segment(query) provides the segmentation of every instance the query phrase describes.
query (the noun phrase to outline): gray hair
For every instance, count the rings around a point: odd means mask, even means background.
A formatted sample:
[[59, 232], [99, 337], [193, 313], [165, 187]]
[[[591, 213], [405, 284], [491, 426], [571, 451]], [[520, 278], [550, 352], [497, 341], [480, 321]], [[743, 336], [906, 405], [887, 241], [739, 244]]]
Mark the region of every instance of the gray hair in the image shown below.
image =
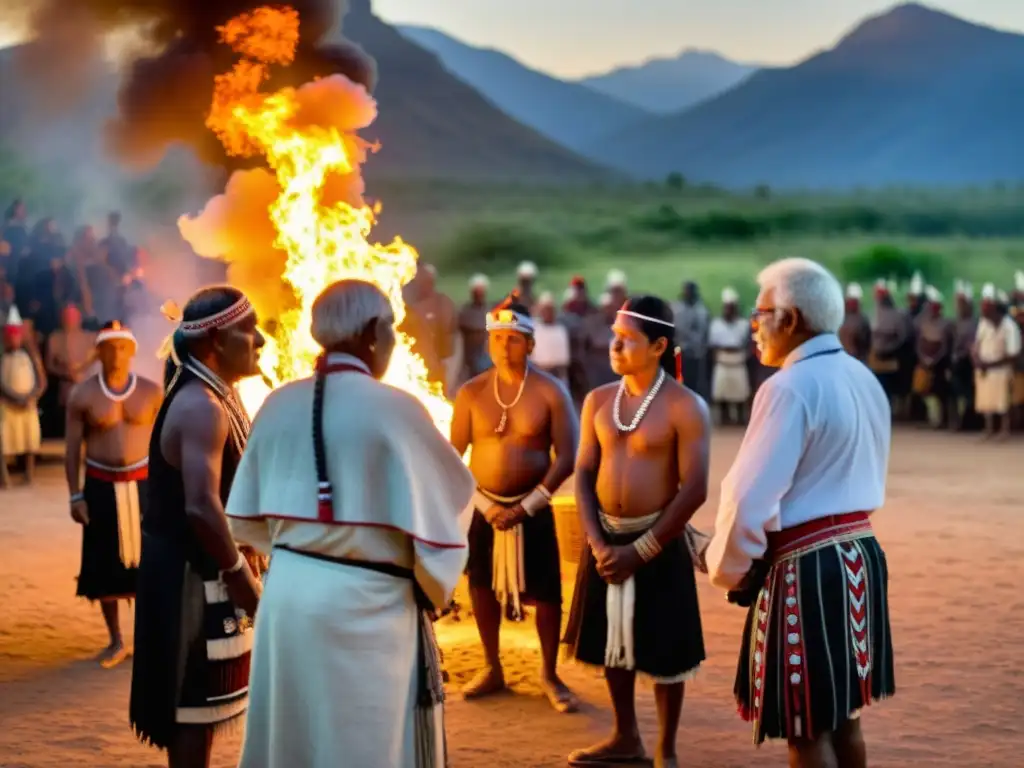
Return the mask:
[[810, 330], [815, 333], [837, 333], [845, 317], [845, 306], [843, 290], [838, 280], [821, 264], [805, 258], [786, 258], [771, 264], [758, 275], [757, 281], [762, 290], [774, 290], [774, 307], [781, 309], [794, 309], [800, 312]]
[[331, 349], [355, 339], [374, 319], [393, 323], [394, 313], [388, 298], [377, 286], [362, 280], [348, 279], [338, 281], [325, 288], [316, 299], [312, 307], [311, 334], [315, 341], [325, 349]]

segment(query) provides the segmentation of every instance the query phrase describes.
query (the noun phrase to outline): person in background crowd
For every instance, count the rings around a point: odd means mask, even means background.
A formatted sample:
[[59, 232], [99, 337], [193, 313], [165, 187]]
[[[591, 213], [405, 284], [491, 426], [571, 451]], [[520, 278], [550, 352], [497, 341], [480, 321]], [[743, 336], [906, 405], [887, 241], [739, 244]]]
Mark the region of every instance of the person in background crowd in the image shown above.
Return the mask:
[[926, 287], [920, 273], [915, 272], [908, 287], [906, 296], [907, 308], [902, 314], [907, 327], [907, 334], [905, 342], [900, 352], [899, 385], [904, 407], [903, 418], [912, 422], [918, 422], [925, 419], [926, 411], [923, 399], [914, 390], [914, 379], [917, 368], [917, 342], [920, 326], [928, 314], [924, 310], [927, 304]]
[[525, 261], [520, 263], [517, 269], [517, 280], [518, 302], [525, 307], [532, 313], [534, 304], [536, 300], [534, 293], [534, 289], [538, 275], [538, 268], [533, 262]]
[[569, 382], [568, 376], [571, 359], [571, 347], [568, 329], [556, 320], [556, 308], [553, 295], [549, 292], [543, 292], [535, 305], [535, 314], [537, 321], [534, 330], [534, 347], [530, 357], [531, 362], [540, 369], [550, 374], [567, 386]]
[[598, 310], [589, 300], [584, 279], [578, 275], [573, 277], [563, 296], [562, 310], [558, 321], [567, 328], [570, 344], [570, 362], [568, 370], [568, 386], [578, 413], [587, 391], [584, 349], [586, 319]]
[[[74, 273], [65, 261], [64, 257], [51, 250], [49, 268], [36, 274], [33, 286], [28, 295], [28, 314], [38, 331], [46, 336], [55, 331], [60, 325], [62, 309], [69, 304], [83, 305], [84, 295]], [[17, 289], [20, 303], [22, 294], [19, 285]]]
[[699, 288], [695, 282], [687, 281], [683, 283], [680, 299], [672, 304], [676, 333], [675, 342], [682, 350], [683, 383], [705, 400], [709, 400], [707, 362], [710, 321], [710, 314], [700, 295]]
[[900, 352], [904, 348], [910, 333], [910, 329], [900, 310], [895, 307], [890, 286], [883, 280], [879, 280], [875, 287], [875, 317], [872, 326], [872, 344], [868, 362], [870, 369], [874, 371], [889, 399], [894, 414], [902, 413], [903, 398], [902, 394], [900, 370], [901, 363]]
[[7, 487], [9, 483], [7, 461], [11, 458], [22, 461], [26, 483], [31, 484], [34, 480], [36, 455], [41, 447], [41, 435], [38, 402], [46, 387], [46, 375], [34, 341], [31, 324], [24, 323], [16, 307], [10, 307], [3, 328], [3, 353], [0, 357], [0, 487]]
[[969, 284], [957, 279], [955, 283], [956, 318], [953, 324], [953, 338], [950, 362], [950, 402], [947, 408], [949, 427], [957, 431], [972, 428], [977, 416], [974, 410], [974, 385], [973, 348], [977, 335], [978, 321], [974, 314], [973, 287]]
[[[95, 319], [97, 317], [93, 294], [94, 282], [100, 291], [106, 288], [105, 284], [111, 276], [105, 273], [97, 274], [94, 280], [91, 273], [94, 266], [100, 263], [101, 259], [94, 231], [91, 226], [86, 225], [78, 228], [75, 232], [72, 243], [65, 256], [65, 262], [72, 271], [82, 294], [82, 305], [84, 313], [87, 317]], [[114, 279], [115, 288], [118, 282]]]
[[0, 276], [0, 326], [2, 326], [11, 307], [16, 306], [16, 299], [15, 288], [13, 283]]
[[948, 415], [945, 410], [949, 392], [949, 377], [954, 336], [953, 322], [943, 316], [943, 295], [931, 285], [926, 290], [926, 303], [918, 325], [916, 356], [918, 362], [914, 377], [914, 392], [922, 398], [927, 410], [928, 422], [934, 428], [945, 426]]
[[113, 211], [108, 214], [107, 221], [107, 234], [99, 243], [100, 247], [106, 251], [108, 263], [119, 277], [133, 272], [136, 266], [134, 250], [120, 232], [120, 227], [122, 219], [120, 211]]
[[78, 307], [71, 303], [63, 309], [61, 327], [48, 336], [46, 344], [45, 365], [49, 380], [48, 395], [53, 394], [43, 408], [46, 423], [43, 430], [47, 436], [63, 436], [64, 411], [71, 388], [88, 376], [96, 358], [95, 333], [82, 329], [82, 316]]
[[599, 297], [599, 310], [584, 319], [581, 346], [581, 358], [584, 371], [585, 387], [586, 392], [618, 379], [611, 367], [608, 350], [614, 335], [611, 329], [616, 317], [616, 313], [621, 304], [616, 305], [612, 296], [606, 292]]
[[16, 273], [16, 265], [11, 244], [5, 240], [0, 239], [0, 281], [13, 280]]
[[975, 372], [975, 410], [985, 418], [985, 439], [996, 436], [996, 420], [1000, 423], [999, 437], [1004, 440], [1010, 437], [1010, 421], [1011, 391], [1015, 358], [1022, 352], [1021, 334], [1017, 325], [1008, 315], [1008, 297], [996, 291], [992, 284], [985, 284], [982, 293], [981, 316], [978, 327], [973, 356]]
[[2, 226], [0, 230], [0, 241], [6, 242], [10, 248], [9, 257], [13, 268], [8, 273], [13, 283], [20, 263], [30, 255], [30, 235], [27, 223], [27, 208], [21, 199], [15, 199], [5, 211]]
[[463, 305], [458, 314], [457, 323], [462, 339], [463, 362], [462, 381], [468, 380], [480, 374], [492, 365], [488, 352], [488, 334], [486, 329], [487, 303], [487, 294], [489, 287], [489, 280], [484, 274], [476, 274], [469, 279], [469, 301]]
[[915, 272], [912, 277], [907, 290], [906, 296], [907, 314], [915, 324], [922, 322], [927, 304], [927, 290], [922, 276], [920, 272]]
[[455, 338], [458, 332], [456, 305], [450, 298], [436, 289], [437, 270], [432, 264], [420, 264], [412, 285], [414, 289], [410, 293], [411, 307], [422, 319], [430, 338], [430, 342], [440, 368], [432, 379], [440, 382], [446, 394], [451, 389], [455, 376], [454, 368], [457, 363]]
[[628, 298], [628, 283], [626, 274], [620, 270], [613, 269], [607, 274], [605, 286], [605, 290], [610, 296], [612, 304], [617, 311]]
[[710, 324], [708, 344], [714, 355], [714, 366], [712, 382], [712, 401], [719, 412], [719, 424], [742, 424], [745, 419], [744, 409], [751, 392], [747, 362], [750, 339], [750, 320], [740, 317], [738, 309], [739, 296], [734, 289], [727, 287], [722, 292], [722, 315], [713, 319]]
[[594, 312], [596, 308], [590, 300], [584, 278], [577, 274], [572, 279], [564, 297], [562, 309], [564, 313], [575, 315], [582, 318]]
[[862, 311], [861, 304], [864, 292], [858, 283], [852, 283], [847, 286], [845, 304], [845, 316], [843, 324], [839, 330], [839, 337], [846, 352], [862, 362], [867, 362], [871, 348], [871, 327], [870, 323]]

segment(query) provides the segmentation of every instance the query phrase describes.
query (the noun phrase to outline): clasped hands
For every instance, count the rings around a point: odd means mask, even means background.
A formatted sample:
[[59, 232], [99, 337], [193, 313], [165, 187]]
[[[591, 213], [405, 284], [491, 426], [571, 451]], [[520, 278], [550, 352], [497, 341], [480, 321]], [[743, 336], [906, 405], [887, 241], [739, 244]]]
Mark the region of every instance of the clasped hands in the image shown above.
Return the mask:
[[590, 545], [595, 558], [597, 573], [609, 584], [618, 585], [623, 583], [631, 577], [644, 562], [635, 546], [631, 544], [622, 546], [615, 546], [602, 542], [592, 543]]
[[482, 513], [486, 521], [495, 529], [501, 531], [505, 531], [510, 530], [521, 523], [529, 515], [523, 508], [520, 503], [510, 507], [499, 504], [494, 504]]

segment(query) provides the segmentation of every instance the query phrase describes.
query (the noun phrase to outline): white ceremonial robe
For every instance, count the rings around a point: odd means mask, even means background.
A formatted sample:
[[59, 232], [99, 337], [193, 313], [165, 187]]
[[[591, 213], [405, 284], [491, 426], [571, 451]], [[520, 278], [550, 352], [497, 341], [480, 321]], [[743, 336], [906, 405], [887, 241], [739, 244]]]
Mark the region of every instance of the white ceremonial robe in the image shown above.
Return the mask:
[[[416, 580], [437, 609], [446, 606], [464, 569], [467, 557], [468, 510], [475, 487], [471, 474], [419, 402], [407, 394], [358, 372], [330, 374], [325, 382], [324, 428], [328, 474], [334, 488], [334, 523], [317, 522], [317, 484], [311, 427], [314, 391], [310, 379], [292, 383], [272, 393], [259, 412], [235, 478], [226, 510], [235, 540], [269, 554], [276, 545], [326, 556], [389, 563], [414, 570]], [[256, 620], [246, 732], [239, 768], [335, 768], [339, 766], [416, 766], [416, 708], [419, 612], [410, 580], [276, 548], [273, 554]], [[443, 766], [444, 731], [435, 729], [435, 760]], [[444, 729], [439, 706], [434, 723]]]
[[[750, 341], [750, 321], [737, 319], [730, 323], [719, 317], [712, 319], [709, 330], [709, 347], [716, 348], [715, 361], [712, 378], [712, 400], [716, 403], [745, 403], [751, 394], [746, 351]], [[735, 351], [729, 348], [740, 348]]]
[[[975, 370], [975, 410], [981, 414], [1007, 414], [1012, 404], [1013, 362], [1005, 365], [985, 371]], [[979, 321], [976, 336], [976, 348], [979, 359], [983, 362], [990, 362], [1021, 354], [1021, 335], [1015, 321], [1007, 315], [997, 325], [984, 318]]]
[[[41, 446], [41, 427], [37, 404], [33, 402], [23, 409], [0, 400], [0, 447], [6, 456], [18, 456], [37, 453]], [[0, 386], [12, 396], [24, 397], [30, 394], [36, 386], [36, 369], [31, 355], [22, 348], [12, 352], [0, 353]]]

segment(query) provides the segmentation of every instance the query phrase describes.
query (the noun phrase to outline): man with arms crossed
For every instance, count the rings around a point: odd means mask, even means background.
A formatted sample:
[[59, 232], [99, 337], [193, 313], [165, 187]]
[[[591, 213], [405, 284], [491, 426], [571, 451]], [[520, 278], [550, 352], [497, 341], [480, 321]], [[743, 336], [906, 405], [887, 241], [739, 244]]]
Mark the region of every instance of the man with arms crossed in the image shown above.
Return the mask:
[[485, 655], [486, 666], [464, 689], [465, 698], [477, 698], [504, 689], [505, 683], [499, 655], [499, 633], [503, 609], [521, 618], [523, 602], [536, 604], [536, 618], [543, 659], [541, 687], [554, 708], [561, 712], [576, 711], [580, 702], [556, 674], [562, 611], [560, 559], [550, 498], [573, 472], [577, 430], [575, 411], [565, 387], [553, 377], [528, 363], [535, 328], [526, 307], [515, 302], [515, 293], [487, 316], [489, 352], [495, 367], [468, 381], [456, 395], [451, 433], [452, 444], [460, 456], [472, 445], [470, 469], [477, 483], [473, 519], [469, 534], [469, 579], [472, 604]]
[[675, 331], [671, 306], [654, 296], [630, 298], [617, 312], [610, 351], [611, 365], [622, 381], [595, 389], [585, 398], [581, 419], [583, 429], [575, 475], [577, 507], [589, 544], [580, 565], [565, 641], [578, 662], [603, 667], [615, 714], [614, 734], [607, 740], [569, 755], [570, 766], [647, 763], [635, 713], [635, 681], [638, 671], [654, 681], [660, 733], [654, 763], [661, 768], [677, 767], [676, 739], [686, 680], [692, 678], [705, 657], [693, 562], [687, 539], [695, 534], [687, 523], [707, 498], [710, 420], [705, 401], [680, 383], [681, 367], [673, 343]]
[[752, 724], [755, 745], [769, 739], [787, 739], [790, 765], [799, 768], [865, 768], [866, 752], [858, 715], [862, 707], [894, 693], [892, 640], [889, 627], [886, 558], [872, 531], [869, 515], [883, 504], [891, 434], [891, 413], [887, 395], [872, 372], [844, 351], [837, 335], [844, 316], [843, 295], [838, 281], [822, 266], [804, 259], [785, 259], [770, 266], [757, 277], [760, 289], [754, 316], [754, 334], [762, 363], [782, 369], [761, 388], [754, 402], [752, 418], [734, 464], [723, 481], [715, 534], [705, 556], [712, 584], [730, 591], [730, 600], [748, 608], [735, 686], [741, 716]]
[[187, 302], [171, 342], [165, 381], [165, 399], [156, 420], [150, 445], [149, 503], [142, 527], [142, 555], [138, 580], [130, 721], [140, 740], [168, 751], [169, 768], [207, 768], [214, 734], [246, 713], [253, 622], [261, 585], [230, 534], [224, 507], [251, 425], [233, 387], [238, 380], [256, 373], [259, 351], [264, 344], [252, 305], [243, 293], [227, 285], [201, 289]]
[[[163, 399], [160, 385], [137, 376], [130, 369], [138, 344], [132, 332], [115, 321], [107, 324], [96, 336], [96, 348], [101, 367], [100, 372], [75, 385], [68, 394], [66, 417], [66, 445], [65, 468], [73, 520], [83, 526], [81, 562], [77, 594], [92, 601], [99, 600], [111, 641], [100, 657], [101, 667], [114, 667], [127, 657], [119, 622], [118, 600], [135, 598], [136, 578], [141, 552], [141, 519], [148, 503], [147, 489], [149, 445], [153, 424]], [[81, 482], [83, 446], [85, 455], [85, 483]]]

